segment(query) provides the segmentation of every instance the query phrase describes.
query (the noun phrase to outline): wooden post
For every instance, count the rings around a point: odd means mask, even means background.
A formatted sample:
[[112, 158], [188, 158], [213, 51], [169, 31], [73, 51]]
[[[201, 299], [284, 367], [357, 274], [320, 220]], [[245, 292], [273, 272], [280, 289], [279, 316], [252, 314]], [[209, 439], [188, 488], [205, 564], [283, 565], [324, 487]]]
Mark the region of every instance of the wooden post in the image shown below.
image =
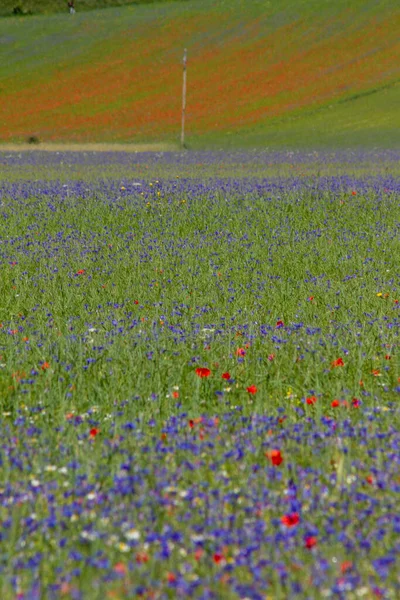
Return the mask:
[[186, 77], [187, 55], [187, 49], [185, 49], [183, 59], [183, 77], [182, 100], [182, 111], [181, 134], [181, 147], [185, 149], [185, 143], [184, 139], [185, 135], [185, 123], [186, 101]]

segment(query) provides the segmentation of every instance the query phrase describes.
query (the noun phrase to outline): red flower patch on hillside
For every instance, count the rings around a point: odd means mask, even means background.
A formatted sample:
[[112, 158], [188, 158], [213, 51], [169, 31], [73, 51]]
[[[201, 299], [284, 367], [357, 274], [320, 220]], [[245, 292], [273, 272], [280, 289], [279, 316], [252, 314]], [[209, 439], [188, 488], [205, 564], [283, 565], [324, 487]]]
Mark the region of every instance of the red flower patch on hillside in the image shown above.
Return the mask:
[[153, 19], [150, 27], [131, 26], [115, 35], [111, 27], [109, 33], [90, 42], [79, 40], [81, 51], [76, 55], [57, 54], [62, 51], [54, 48], [54, 69], [42, 66], [25, 45], [26, 59], [30, 67], [16, 77], [3, 78], [3, 118], [0, 124], [0, 139], [26, 139], [27, 132], [36, 131], [41, 138], [74, 141], [119, 141], [137, 139], [154, 139], [174, 134], [179, 128], [181, 101], [180, 92], [182, 73], [182, 29], [191, 45], [188, 61], [188, 102], [191, 134], [200, 134], [251, 126], [277, 116], [289, 115], [305, 108], [323, 106], [335, 100], [391, 82], [399, 72], [398, 53], [399, 49], [398, 34], [400, 11], [381, 12], [374, 21], [361, 15], [360, 26], [353, 27], [354, 17], [338, 11], [329, 17], [322, 11], [311, 20], [300, 13], [298, 20], [289, 20], [274, 29], [262, 20], [238, 10], [225, 15], [227, 33], [218, 36], [221, 12], [216, 5], [205, 14], [193, 6], [187, 15], [172, 13], [161, 20]]

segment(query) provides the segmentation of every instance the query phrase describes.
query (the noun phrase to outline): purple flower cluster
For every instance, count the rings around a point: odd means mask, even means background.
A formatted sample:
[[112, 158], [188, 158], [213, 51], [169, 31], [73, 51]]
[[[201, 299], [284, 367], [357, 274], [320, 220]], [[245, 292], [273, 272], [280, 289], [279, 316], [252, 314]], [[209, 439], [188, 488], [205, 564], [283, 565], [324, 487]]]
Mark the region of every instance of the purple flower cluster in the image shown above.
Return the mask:
[[[389, 423], [398, 416], [394, 407], [388, 415], [377, 410], [364, 411], [357, 422], [309, 418], [295, 423], [282, 412], [279, 417], [245, 416], [239, 407], [218, 417], [203, 416], [191, 421], [184, 412], [163, 422], [126, 420], [131, 406], [125, 402], [114, 410], [107, 426], [91, 435], [88, 428], [89, 414], [71, 418], [58, 429], [43, 428], [46, 418], [42, 411], [30, 410], [12, 426], [2, 425], [0, 461], [8, 479], [0, 491], [2, 518], [1, 542], [11, 555], [1, 567], [2, 578], [13, 572], [11, 583], [22, 598], [31, 598], [33, 587], [39, 587], [41, 594], [56, 598], [66, 589], [75, 598], [85, 598], [86, 584], [101, 589], [125, 590], [129, 596], [162, 597], [173, 592], [176, 598], [198, 593], [199, 597], [310, 597], [318, 592], [345, 599], [350, 592], [369, 597], [394, 597], [399, 592], [398, 569], [400, 519], [397, 511], [400, 488], [399, 431]], [[279, 449], [282, 462], [275, 464], [269, 459], [271, 449]]]

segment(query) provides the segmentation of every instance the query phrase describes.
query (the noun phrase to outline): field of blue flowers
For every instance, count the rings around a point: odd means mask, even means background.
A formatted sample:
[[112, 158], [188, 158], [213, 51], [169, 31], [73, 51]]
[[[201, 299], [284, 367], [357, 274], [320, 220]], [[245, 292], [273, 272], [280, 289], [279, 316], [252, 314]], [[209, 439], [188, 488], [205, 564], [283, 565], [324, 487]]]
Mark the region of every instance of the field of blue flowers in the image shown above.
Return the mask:
[[243, 153], [133, 154], [115, 153], [0, 153], [0, 596], [3, 600], [165, 598], [270, 600], [283, 598], [394, 599], [400, 596], [400, 441], [399, 418], [400, 378], [399, 348], [400, 316], [400, 204], [399, 153]]

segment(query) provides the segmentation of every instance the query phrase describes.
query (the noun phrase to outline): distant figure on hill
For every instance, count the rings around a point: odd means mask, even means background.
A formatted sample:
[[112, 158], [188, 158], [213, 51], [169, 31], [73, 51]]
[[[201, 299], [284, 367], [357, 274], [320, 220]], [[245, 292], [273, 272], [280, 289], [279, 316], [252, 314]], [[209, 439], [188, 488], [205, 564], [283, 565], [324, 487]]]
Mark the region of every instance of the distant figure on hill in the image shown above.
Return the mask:
[[75, 14], [74, 0], [69, 0], [68, 3], [69, 13], [71, 14]]

